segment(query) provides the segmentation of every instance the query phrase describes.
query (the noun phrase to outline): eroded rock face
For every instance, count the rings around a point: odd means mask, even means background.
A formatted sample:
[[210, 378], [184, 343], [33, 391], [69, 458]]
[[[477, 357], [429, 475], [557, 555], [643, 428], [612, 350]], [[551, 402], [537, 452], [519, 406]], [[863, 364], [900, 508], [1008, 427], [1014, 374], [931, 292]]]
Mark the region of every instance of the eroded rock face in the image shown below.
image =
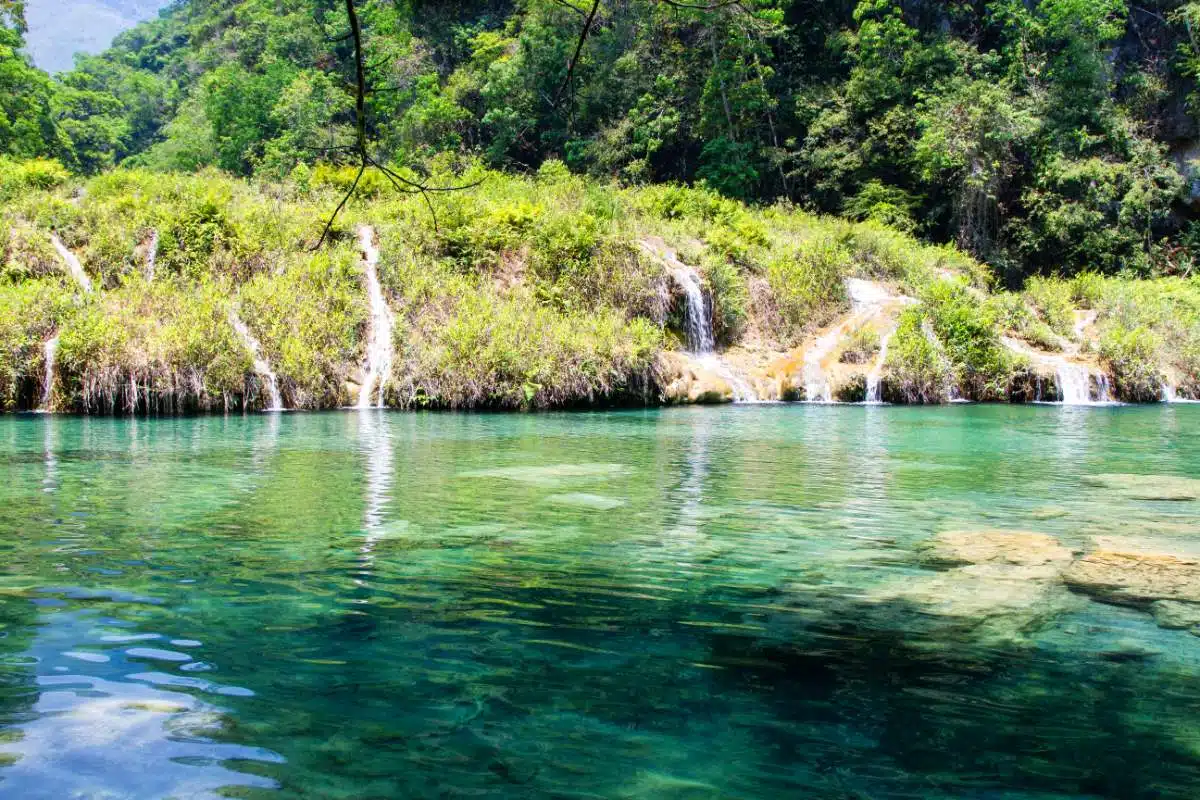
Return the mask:
[[1110, 490], [1130, 499], [1142, 500], [1193, 501], [1200, 499], [1200, 479], [1170, 475], [1104, 474], [1085, 476], [1084, 482], [1089, 485]]
[[1052, 537], [1041, 533], [999, 530], [965, 530], [939, 533], [922, 546], [921, 551], [923, 563], [935, 566], [952, 567], [987, 564], [1016, 567], [1057, 567], [1055, 574], [1072, 560], [1072, 552]]
[[1064, 581], [1073, 590], [1084, 593], [1098, 600], [1115, 604], [1148, 607], [1159, 601], [1169, 601], [1200, 604], [1200, 556], [1163, 552], [1158, 548], [1132, 540], [1101, 538], [1096, 541], [1096, 549], [1073, 563], [1063, 574]]
[[733, 389], [727, 381], [714, 371], [705, 367], [702, 363], [684, 353], [668, 352], [661, 356], [659, 365], [663, 397], [663, 401], [669, 404], [712, 404], [731, 403], [734, 398]]

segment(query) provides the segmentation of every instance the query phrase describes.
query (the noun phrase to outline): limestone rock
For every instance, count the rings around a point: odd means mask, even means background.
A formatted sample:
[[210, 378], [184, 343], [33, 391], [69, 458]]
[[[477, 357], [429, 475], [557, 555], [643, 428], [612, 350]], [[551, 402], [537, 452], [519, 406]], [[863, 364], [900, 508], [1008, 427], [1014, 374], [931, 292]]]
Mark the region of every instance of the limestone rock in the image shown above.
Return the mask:
[[1085, 476], [1084, 482], [1089, 485], [1111, 490], [1128, 499], [1178, 501], [1194, 501], [1200, 499], [1200, 479], [1171, 475], [1104, 474]]
[[716, 404], [733, 402], [734, 396], [733, 389], [725, 379], [685, 353], [669, 352], [660, 356], [659, 369], [664, 402], [671, 404]]
[[1170, 600], [1161, 600], [1153, 603], [1152, 610], [1156, 622], [1160, 627], [1170, 629], [1196, 629], [1200, 624], [1200, 604], [1193, 604]]
[[1028, 567], [1054, 567], [1054, 575], [1072, 560], [1072, 552], [1052, 537], [1041, 533], [999, 530], [967, 530], [940, 532], [922, 546], [922, 560], [929, 565], [950, 567], [987, 564]]
[[1124, 605], [1147, 606], [1158, 601], [1175, 601], [1183, 603], [1200, 603], [1200, 556], [1178, 553], [1163, 552], [1166, 548], [1132, 540], [1101, 538], [1096, 541], [1096, 549], [1072, 564], [1064, 573], [1064, 580], [1070, 588], [1087, 594], [1100, 601]]

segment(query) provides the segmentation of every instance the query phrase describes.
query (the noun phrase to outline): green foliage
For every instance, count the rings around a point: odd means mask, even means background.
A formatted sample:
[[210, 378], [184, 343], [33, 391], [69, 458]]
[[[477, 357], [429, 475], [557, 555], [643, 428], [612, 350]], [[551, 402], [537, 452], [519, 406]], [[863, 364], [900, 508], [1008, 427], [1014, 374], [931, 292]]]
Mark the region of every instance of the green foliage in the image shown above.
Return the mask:
[[1158, 336], [1145, 327], [1127, 328], [1114, 324], [1106, 329], [1100, 341], [1099, 356], [1112, 376], [1117, 397], [1128, 402], [1148, 402], [1157, 400], [1161, 395], [1162, 379], [1158, 356], [1161, 343]]
[[945, 397], [945, 390], [949, 373], [946, 365], [937, 348], [925, 331], [927, 317], [923, 308], [908, 308], [901, 313], [896, 331], [890, 343], [887, 361], [885, 365], [886, 395], [888, 400], [909, 403], [940, 403]]
[[863, 325], [849, 333], [840, 346], [839, 362], [843, 363], [856, 364], [866, 364], [871, 362], [879, 351], [881, 344], [880, 337], [877, 331], [869, 325]]
[[705, 261], [704, 275], [706, 286], [712, 299], [712, 311], [714, 335], [718, 344], [733, 344], [740, 338], [750, 318], [750, 298], [748, 285], [745, 276], [728, 260], [717, 258]]
[[844, 279], [849, 271], [850, 256], [844, 245], [832, 238], [827, 237], [807, 241], [772, 256], [767, 265], [766, 274], [781, 322], [786, 330], [794, 334], [806, 327], [816, 327], [826, 322], [829, 312], [845, 301]]
[[25, 192], [58, 188], [69, 180], [70, 174], [58, 161], [47, 159], [34, 159], [19, 161], [0, 156], [0, 203], [6, 203], [16, 199]]
[[933, 330], [945, 349], [945, 354], [956, 373], [955, 380], [969, 398], [981, 400], [1003, 399], [1013, 367], [1010, 353], [1000, 344], [992, 305], [983, 302], [960, 281], [936, 280], [926, 286], [920, 296]]
[[1071, 337], [1074, 331], [1075, 319], [1075, 310], [1071, 286], [1063, 281], [1046, 279], [1034, 275], [1026, 284], [1024, 290], [1024, 298], [1037, 312], [1041, 320], [1055, 333], [1064, 337]]

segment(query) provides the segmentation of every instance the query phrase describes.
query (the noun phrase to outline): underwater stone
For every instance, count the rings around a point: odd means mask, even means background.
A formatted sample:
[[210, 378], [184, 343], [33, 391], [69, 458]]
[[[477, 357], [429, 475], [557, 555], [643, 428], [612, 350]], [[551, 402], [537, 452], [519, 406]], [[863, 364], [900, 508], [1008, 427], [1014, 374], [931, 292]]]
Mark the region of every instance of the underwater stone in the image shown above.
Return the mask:
[[1200, 557], [1154, 551], [1135, 540], [1102, 538], [1097, 540], [1097, 549], [1072, 564], [1064, 573], [1064, 580], [1071, 589], [1088, 594], [1098, 600], [1121, 605], [1146, 606], [1161, 600], [1200, 603]]
[[1156, 622], [1160, 627], [1170, 629], [1190, 629], [1200, 625], [1200, 605], [1170, 600], [1153, 602], [1152, 611]]
[[1052, 537], [1041, 533], [998, 530], [968, 530], [941, 532], [921, 546], [922, 560], [929, 565], [951, 567], [984, 564], [996, 564], [1018, 566], [1036, 566], [1059, 565], [1063, 567], [1072, 559], [1072, 552]]
[[1191, 501], [1200, 499], [1200, 479], [1171, 475], [1102, 474], [1083, 477], [1084, 483], [1096, 487], [1113, 490], [1128, 498], [1140, 500]]

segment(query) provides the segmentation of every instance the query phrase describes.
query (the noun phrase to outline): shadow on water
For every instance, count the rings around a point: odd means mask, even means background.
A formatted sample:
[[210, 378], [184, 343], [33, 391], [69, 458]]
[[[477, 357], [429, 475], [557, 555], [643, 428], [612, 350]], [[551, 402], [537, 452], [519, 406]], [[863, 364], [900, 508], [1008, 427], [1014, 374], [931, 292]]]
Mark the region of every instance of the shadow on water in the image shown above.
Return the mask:
[[[116, 796], [690, 798], [1185, 798], [1200, 786], [1200, 638], [1157, 629], [1144, 613], [1074, 599], [1026, 616], [979, 620], [941, 614], [883, 588], [930, 579], [913, 554], [929, 533], [957, 526], [1034, 528], [1071, 544], [1133, 520], [1192, 531], [1189, 509], [1114, 500], [1080, 483], [1091, 471], [1194, 474], [1200, 470], [1200, 415], [1163, 418], [1123, 411], [1068, 419], [1047, 409], [951, 409], [908, 414], [889, 409], [774, 409], [520, 417], [362, 413], [90, 424], [80, 420], [0, 420], [8, 484], [0, 488], [0, 667], [0, 796], [61, 797], [80, 792]], [[1167, 423], [1176, 430], [1166, 448], [1159, 432]]]

